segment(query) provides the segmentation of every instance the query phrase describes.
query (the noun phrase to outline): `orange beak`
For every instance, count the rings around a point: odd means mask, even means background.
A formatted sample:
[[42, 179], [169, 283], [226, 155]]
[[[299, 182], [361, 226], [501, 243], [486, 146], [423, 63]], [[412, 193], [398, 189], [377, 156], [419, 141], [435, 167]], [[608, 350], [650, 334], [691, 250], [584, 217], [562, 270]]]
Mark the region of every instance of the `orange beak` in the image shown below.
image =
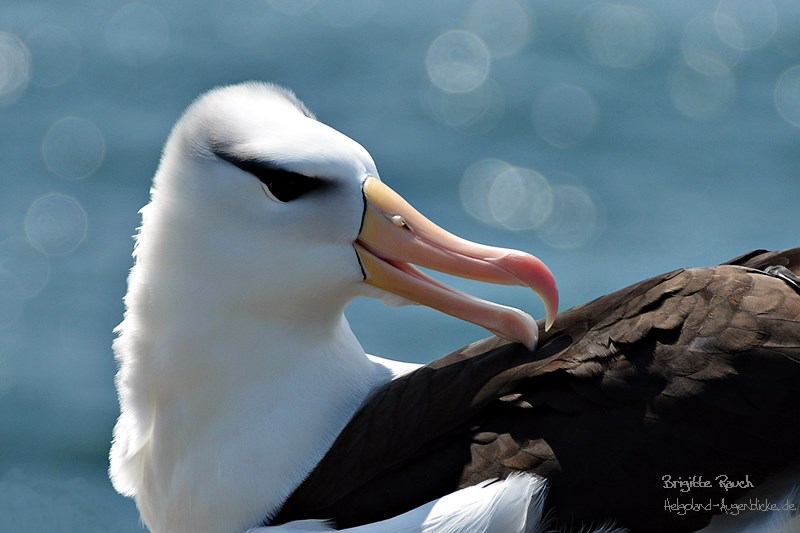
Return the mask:
[[416, 268], [413, 264], [466, 278], [499, 284], [528, 286], [537, 292], [544, 302], [546, 311], [546, 330], [552, 326], [558, 310], [558, 291], [554, 277], [545, 264], [534, 256], [515, 250], [491, 247], [464, 240], [442, 229], [423, 216], [399, 195], [376, 178], [368, 177], [363, 184], [365, 208], [361, 231], [354, 245], [364, 270], [365, 282], [391, 293], [481, 326], [499, 336], [534, 349], [538, 338], [538, 329], [534, 320], [522, 311], [471, 296], [434, 279]]

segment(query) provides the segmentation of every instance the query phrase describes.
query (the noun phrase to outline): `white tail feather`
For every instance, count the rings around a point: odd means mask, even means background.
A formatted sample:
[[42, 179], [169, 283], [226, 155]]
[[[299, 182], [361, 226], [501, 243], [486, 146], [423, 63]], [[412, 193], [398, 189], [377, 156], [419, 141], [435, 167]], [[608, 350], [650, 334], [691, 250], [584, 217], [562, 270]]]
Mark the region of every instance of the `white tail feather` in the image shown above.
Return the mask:
[[[343, 530], [349, 533], [458, 533], [466, 531], [477, 533], [507, 533], [539, 532], [546, 493], [546, 481], [538, 476], [522, 474], [515, 474], [502, 481], [491, 481], [457, 491], [401, 515], [380, 522]], [[301, 533], [333, 530], [326, 523], [319, 521], [297, 521], [282, 525], [253, 529], [248, 533]]]

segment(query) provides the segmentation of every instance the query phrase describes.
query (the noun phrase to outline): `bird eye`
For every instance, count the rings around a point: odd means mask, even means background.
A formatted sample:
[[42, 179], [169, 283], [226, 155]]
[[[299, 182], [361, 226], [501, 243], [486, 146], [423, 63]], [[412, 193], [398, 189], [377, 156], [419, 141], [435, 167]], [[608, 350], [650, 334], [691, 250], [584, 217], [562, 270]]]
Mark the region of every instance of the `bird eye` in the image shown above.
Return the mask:
[[327, 184], [325, 180], [301, 174], [283, 169], [271, 162], [248, 158], [241, 158], [221, 151], [214, 153], [220, 158], [254, 176], [262, 183], [272, 198], [281, 202], [289, 202], [316, 190], [324, 188]]
[[308, 177], [300, 174], [284, 171], [272, 171], [267, 173], [254, 174], [264, 185], [276, 199], [282, 202], [288, 202], [306, 194], [321, 187], [324, 182], [320, 179]]

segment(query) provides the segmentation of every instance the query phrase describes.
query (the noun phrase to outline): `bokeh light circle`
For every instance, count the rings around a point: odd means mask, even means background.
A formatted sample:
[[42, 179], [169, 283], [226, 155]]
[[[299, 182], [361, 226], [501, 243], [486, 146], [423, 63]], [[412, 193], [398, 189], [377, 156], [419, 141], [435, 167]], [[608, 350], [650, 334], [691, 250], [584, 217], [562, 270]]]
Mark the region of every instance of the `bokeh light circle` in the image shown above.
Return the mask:
[[577, 37], [582, 44], [583, 52], [594, 62], [608, 67], [630, 69], [646, 65], [652, 57], [658, 41], [658, 32], [654, 16], [644, 8], [632, 5], [601, 3], [591, 5], [582, 12], [578, 19]]
[[87, 215], [80, 203], [74, 198], [65, 194], [51, 193], [39, 198], [32, 203], [27, 212], [24, 223], [26, 235], [30, 241], [48, 255], [65, 255], [76, 249], [85, 239], [87, 232]]
[[32, 82], [36, 85], [43, 87], [56, 87], [62, 85], [73, 77], [79, 69], [82, 59], [81, 47], [79, 42], [72, 32], [63, 27], [50, 24], [45, 24], [35, 28], [26, 36], [26, 43], [32, 56], [33, 63]]
[[520, 167], [513, 167], [505, 170], [497, 175], [492, 182], [488, 192], [488, 202], [490, 210], [496, 220], [507, 229], [518, 231], [534, 230], [542, 225], [551, 214], [553, 203], [552, 189], [549, 182], [542, 174], [531, 169]]
[[590, 93], [581, 87], [569, 84], [556, 84], [543, 89], [537, 96], [533, 106], [531, 118], [538, 134], [547, 143], [559, 148], [568, 148], [576, 146], [588, 138], [595, 130], [599, 116], [599, 110], [594, 98]]
[[159, 59], [167, 49], [170, 41], [170, 31], [168, 22], [162, 14], [155, 8], [139, 2], [130, 2], [119, 8], [109, 21], [106, 27], [106, 43], [109, 50], [114, 57], [123, 64], [133, 67], [142, 67], [153, 63]]
[[72, 180], [77, 180], [90, 176], [100, 165], [104, 159], [105, 149], [105, 141], [103, 135], [93, 123], [86, 119], [75, 117], [66, 117], [54, 123], [45, 135], [42, 145], [42, 154], [46, 165], [55, 174], [65, 179]]
[[437, 37], [429, 47], [426, 57], [426, 66], [429, 78], [439, 88], [448, 92], [467, 92], [476, 89], [487, 79], [491, 64], [491, 55], [488, 48], [481, 38], [471, 32], [460, 30], [450, 30]]
[[560, 249], [574, 249], [583, 247], [602, 231], [603, 225], [602, 213], [596, 201], [582, 188], [571, 185], [557, 185], [552, 188], [553, 205], [551, 214], [545, 222], [538, 230], [539, 237], [552, 247]]
[[718, 5], [714, 16], [717, 32], [722, 40], [732, 47], [741, 50], [753, 50], [766, 44], [776, 32], [778, 20], [778, 15], [775, 6], [771, 0], [721, 0]]
[[720, 63], [714, 70], [722, 73], [712, 75], [703, 73], [687, 67], [679, 69], [672, 78], [671, 87], [671, 96], [674, 107], [683, 114], [691, 118], [699, 120], [708, 120], [718, 118], [729, 108], [735, 97], [736, 87], [732, 72], [724, 68]]
[[24, 92], [30, 79], [31, 71], [31, 56], [27, 47], [16, 35], [0, 31], [0, 106], [7, 105], [17, 100]]
[[509, 163], [496, 159], [482, 159], [469, 166], [465, 171], [459, 185], [460, 202], [469, 215], [486, 224], [495, 225], [499, 224], [489, 204], [489, 193], [493, 183], [497, 176], [513, 168]]
[[800, 65], [796, 65], [783, 72], [779, 78], [774, 91], [774, 103], [781, 117], [788, 122], [796, 127], [800, 127]]
[[431, 83], [422, 94], [422, 101], [423, 107], [433, 119], [441, 123], [461, 130], [476, 133], [484, 133], [496, 126], [504, 113], [505, 102], [502, 90], [497, 83], [490, 79], [477, 88], [468, 92], [455, 93], [443, 91]]
[[23, 238], [19, 237], [12, 237], [0, 243], [0, 297], [15, 299], [27, 299], [33, 297], [45, 287], [50, 278], [50, 264], [46, 255]]
[[515, 166], [501, 160], [493, 159], [484, 159], [476, 162], [466, 169], [459, 186], [459, 194], [462, 205], [469, 214], [483, 223], [515, 231], [526, 231], [538, 229], [550, 216], [553, 206], [553, 199], [551, 185], [545, 176], [532, 169]]
[[719, 14], [714, 17], [703, 15], [693, 18], [686, 24], [681, 41], [681, 50], [684, 61], [688, 66], [702, 74], [715, 76], [726, 75], [736, 65], [741, 55], [741, 51], [731, 47], [721, 39], [716, 29], [720, 24], [726, 24], [730, 26], [728, 32], [731, 34], [739, 28], [733, 21], [725, 16]]

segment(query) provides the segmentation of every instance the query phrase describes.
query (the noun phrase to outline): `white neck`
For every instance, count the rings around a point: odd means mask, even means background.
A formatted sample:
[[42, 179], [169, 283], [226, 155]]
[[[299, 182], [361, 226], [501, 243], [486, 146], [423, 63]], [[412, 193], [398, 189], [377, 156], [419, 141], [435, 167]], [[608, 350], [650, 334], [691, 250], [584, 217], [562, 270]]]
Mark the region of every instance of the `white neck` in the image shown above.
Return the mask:
[[117, 378], [122, 412], [116, 427], [111, 456], [111, 476], [117, 491], [135, 497], [143, 519], [153, 532], [206, 531], [233, 532], [246, 530], [278, 510], [281, 504], [315, 466], [370, 391], [392, 377], [366, 356], [342, 314], [312, 318], [300, 328], [289, 318], [285, 320], [225, 301], [225, 292], [216, 279], [203, 279], [202, 269], [192, 269], [192, 283], [182, 282], [180, 261], [162, 260], [157, 277], [147, 252], [143, 250], [129, 280], [128, 309], [114, 348], [121, 367]]

